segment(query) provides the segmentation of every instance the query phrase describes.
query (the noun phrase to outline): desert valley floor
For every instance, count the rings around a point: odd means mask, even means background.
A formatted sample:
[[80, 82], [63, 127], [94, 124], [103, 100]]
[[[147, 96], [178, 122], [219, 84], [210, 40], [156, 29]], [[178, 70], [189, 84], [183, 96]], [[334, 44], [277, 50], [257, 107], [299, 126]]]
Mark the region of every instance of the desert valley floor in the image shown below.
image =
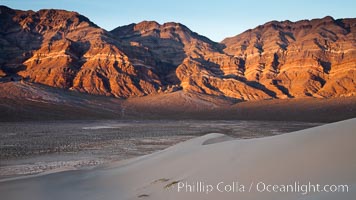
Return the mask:
[[149, 154], [166, 148], [180, 142], [210, 133], [221, 133], [239, 139], [256, 138], [277, 135], [323, 124], [321, 123], [295, 122], [285, 122], [221, 120], [125, 120], [119, 121], [111, 120], [73, 121], [31, 122], [0, 122], [0, 179], [11, 178], [26, 175], [32, 175], [60, 171], [95, 167], [116, 161]]

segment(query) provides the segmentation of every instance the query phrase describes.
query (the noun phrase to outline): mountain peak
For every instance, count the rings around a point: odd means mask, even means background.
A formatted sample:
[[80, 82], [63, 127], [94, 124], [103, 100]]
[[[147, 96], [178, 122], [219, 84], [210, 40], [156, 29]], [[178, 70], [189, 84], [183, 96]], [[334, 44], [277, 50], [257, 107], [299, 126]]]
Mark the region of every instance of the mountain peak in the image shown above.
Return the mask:
[[135, 30], [145, 30], [145, 31], [159, 28], [161, 26], [158, 22], [154, 21], [142, 21], [142, 22], [135, 24]]
[[186, 26], [180, 23], [176, 22], [167, 22], [165, 23], [161, 26], [166, 27], [179, 27], [188, 29]]
[[326, 16], [320, 20], [327, 21], [335, 21], [335, 19], [331, 16]]
[[6, 6], [2, 5], [0, 5], [0, 11], [4, 11], [7, 10], [5, 11], [11, 10], [12, 10], [12, 9]]
[[37, 12], [41, 19], [46, 19], [49, 21], [57, 20], [61, 20], [65, 21], [66, 19], [69, 23], [71, 22], [75, 22], [78, 24], [82, 23], [80, 22], [85, 22], [89, 24], [91, 26], [98, 28], [98, 26], [86, 17], [82, 15], [77, 12], [73, 11], [69, 11], [58, 9], [42, 9]]
[[134, 24], [134, 30], [147, 31], [155, 29], [160, 29], [175, 28], [179, 28], [190, 31], [191, 30], [184, 25], [180, 23], [174, 22], [168, 22], [161, 24], [155, 21], [143, 21], [136, 24]]

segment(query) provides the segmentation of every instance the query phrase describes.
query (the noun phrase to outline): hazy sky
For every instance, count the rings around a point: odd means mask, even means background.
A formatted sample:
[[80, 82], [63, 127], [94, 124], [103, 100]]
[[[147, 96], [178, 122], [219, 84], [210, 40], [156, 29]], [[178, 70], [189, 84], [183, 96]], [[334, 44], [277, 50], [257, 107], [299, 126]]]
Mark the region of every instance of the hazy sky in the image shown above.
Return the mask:
[[355, 17], [356, 9], [356, 0], [261, 0], [157, 0], [53, 0], [0, 0], [0, 4], [8, 6], [15, 9], [30, 10], [37, 10], [45, 8], [52, 8], [76, 11], [86, 16], [92, 21], [106, 30], [111, 30], [116, 27], [133, 23], [137, 23], [144, 20], [154, 20], [160, 23], [173, 21], [183, 23], [194, 31], [206, 36], [215, 41], [220, 41], [224, 38], [236, 35], [248, 29], [253, 28], [266, 22], [273, 20], [281, 21], [286, 19], [293, 21], [304, 19], [319, 18], [329, 15], [335, 18], [348, 18]]

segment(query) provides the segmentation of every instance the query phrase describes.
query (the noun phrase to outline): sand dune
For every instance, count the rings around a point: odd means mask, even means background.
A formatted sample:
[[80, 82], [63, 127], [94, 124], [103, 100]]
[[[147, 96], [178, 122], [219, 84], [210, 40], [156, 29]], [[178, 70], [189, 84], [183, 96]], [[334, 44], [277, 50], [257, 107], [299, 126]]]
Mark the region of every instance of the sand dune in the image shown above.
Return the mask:
[[[124, 161], [107, 166], [100, 169], [63, 172], [31, 178], [2, 182], [0, 184], [1, 199], [24, 199], [28, 200], [55, 199], [162, 199], [266, 199], [276, 200], [323, 199], [352, 199], [356, 194], [356, 161], [355, 157], [356, 149], [356, 118], [282, 135], [256, 139], [240, 140], [235, 140], [216, 133], [210, 134], [187, 141], [153, 154]], [[290, 188], [288, 192], [282, 190], [283, 185]], [[318, 192], [313, 190], [318, 183], [320, 187]], [[278, 190], [274, 191], [273, 185], [277, 185]], [[337, 192], [330, 192], [330, 190], [337, 190]], [[306, 190], [307, 186], [311, 191]]]

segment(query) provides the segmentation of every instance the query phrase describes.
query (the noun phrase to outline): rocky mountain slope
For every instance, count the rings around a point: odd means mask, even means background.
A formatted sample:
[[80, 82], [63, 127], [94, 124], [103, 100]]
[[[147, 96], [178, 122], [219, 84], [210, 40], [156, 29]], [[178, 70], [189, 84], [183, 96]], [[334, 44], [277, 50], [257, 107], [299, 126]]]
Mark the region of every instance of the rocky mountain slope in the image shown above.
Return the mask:
[[222, 43], [227, 47], [224, 50], [227, 54], [236, 56], [243, 60], [244, 66], [244, 76], [249, 80], [257, 81], [262, 84], [275, 93], [277, 97], [293, 97], [308, 96], [325, 97], [349, 95], [355, 95], [356, 61], [356, 19], [343, 19], [335, 20], [331, 17], [326, 17], [322, 19], [306, 20], [295, 22], [286, 21], [282, 22], [273, 21], [243, 33], [234, 37], [225, 39]]
[[[239, 60], [233, 56], [225, 54], [222, 50], [223, 46], [193, 32], [183, 25], [178, 23], [168, 23], [161, 25], [155, 22], [150, 22], [146, 21], [141, 23], [116, 28], [111, 32], [119, 39], [123, 41], [123, 50], [128, 53], [129, 57], [135, 59], [144, 58], [145, 63], [143, 63], [146, 67], [155, 69], [161, 76], [161, 80], [165, 80], [167, 87], [182, 89], [187, 92], [193, 92], [244, 100], [254, 99], [269, 98], [269, 95], [262, 88], [237, 78], [231, 77], [228, 75], [240, 73], [238, 69], [239, 64]], [[152, 57], [155, 62], [151, 62]]]
[[92, 94], [105, 95], [110, 95], [121, 97], [138, 96], [155, 92], [160, 82], [154, 75], [151, 75], [150, 70], [143, 70], [133, 66], [128, 57], [118, 48], [119, 42], [111, 38], [111, 34], [97, 26], [85, 17], [77, 13], [60, 10], [41, 10], [37, 12], [13, 10], [5, 7], [1, 7], [0, 21], [0, 35], [1, 53], [0, 63], [3, 73], [11, 75], [15, 73], [34, 82], [56, 87], [80, 91]]
[[0, 19], [0, 75], [3, 81], [10, 79], [23, 79], [55, 87], [93, 94], [119, 97], [123, 98], [176, 92], [180, 90], [185, 93], [201, 94], [240, 101], [276, 98], [296, 98], [308, 96], [325, 97], [352, 96], [356, 94], [356, 19], [343, 19], [335, 20], [330, 17], [308, 21], [290, 22], [270, 22], [218, 43], [196, 33], [180, 23], [170, 23], [160, 24], [150, 21], [119, 27], [109, 32], [99, 27], [85, 17], [77, 13], [60, 10], [20, 11], [1, 6]]

